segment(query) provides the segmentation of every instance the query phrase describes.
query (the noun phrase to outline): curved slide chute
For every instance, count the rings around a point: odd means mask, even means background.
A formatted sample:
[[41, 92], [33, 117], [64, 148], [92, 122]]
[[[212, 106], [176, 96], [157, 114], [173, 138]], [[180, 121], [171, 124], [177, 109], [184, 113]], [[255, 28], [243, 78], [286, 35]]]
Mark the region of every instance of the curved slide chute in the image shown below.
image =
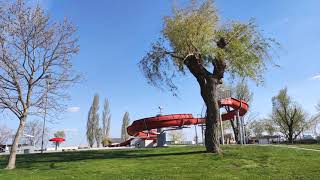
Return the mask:
[[[131, 125], [127, 127], [127, 131], [129, 135], [137, 137], [144, 139], [151, 139], [155, 140], [157, 135], [154, 129], [170, 127], [181, 127], [190, 125], [203, 124], [205, 123], [205, 118], [196, 118], [191, 114], [172, 114], [170, 115], [164, 115], [152, 117], [145, 118], [134, 121]], [[219, 105], [221, 108], [225, 108], [227, 112], [221, 115], [223, 121], [228, 120], [233, 120], [239, 111], [239, 116], [243, 116], [248, 110], [249, 106], [245, 101], [233, 98], [227, 98], [219, 101]], [[128, 140], [117, 145], [118, 146], [125, 146], [129, 145], [134, 138]]]

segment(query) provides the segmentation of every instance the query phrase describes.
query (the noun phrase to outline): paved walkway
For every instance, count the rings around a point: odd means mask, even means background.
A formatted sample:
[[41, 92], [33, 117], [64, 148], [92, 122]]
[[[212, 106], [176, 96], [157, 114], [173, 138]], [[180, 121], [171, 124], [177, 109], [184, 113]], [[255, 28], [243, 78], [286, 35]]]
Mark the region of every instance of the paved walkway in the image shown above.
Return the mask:
[[293, 149], [304, 150], [311, 151], [320, 152], [320, 150], [316, 149], [311, 149], [307, 148], [299, 147], [292, 145], [260, 145], [263, 146], [272, 146], [276, 147], [289, 148]]

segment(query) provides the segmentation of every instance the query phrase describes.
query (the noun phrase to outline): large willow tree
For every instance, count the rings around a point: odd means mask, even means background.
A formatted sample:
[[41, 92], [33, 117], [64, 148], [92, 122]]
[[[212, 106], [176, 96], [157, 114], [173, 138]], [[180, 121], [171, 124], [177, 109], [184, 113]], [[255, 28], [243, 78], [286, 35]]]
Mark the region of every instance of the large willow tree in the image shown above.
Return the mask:
[[218, 131], [219, 107], [217, 99], [217, 86], [222, 83], [226, 72], [232, 77], [250, 78], [258, 83], [262, 81], [262, 74], [266, 69], [266, 60], [270, 59], [270, 53], [274, 40], [263, 37], [252, 20], [247, 23], [233, 22], [222, 26], [212, 0], [207, 0], [200, 4], [193, 0], [190, 6], [182, 8], [174, 8], [172, 15], [164, 17], [163, 29], [159, 40], [152, 44], [152, 48], [140, 62], [139, 65], [151, 85], [162, 88], [166, 87], [175, 94], [177, 87], [174, 82], [174, 78], [177, 78], [189, 72], [195, 77], [200, 87], [201, 95], [207, 107], [207, 114], [205, 138], [205, 143], [207, 152], [220, 152], [218, 140]]

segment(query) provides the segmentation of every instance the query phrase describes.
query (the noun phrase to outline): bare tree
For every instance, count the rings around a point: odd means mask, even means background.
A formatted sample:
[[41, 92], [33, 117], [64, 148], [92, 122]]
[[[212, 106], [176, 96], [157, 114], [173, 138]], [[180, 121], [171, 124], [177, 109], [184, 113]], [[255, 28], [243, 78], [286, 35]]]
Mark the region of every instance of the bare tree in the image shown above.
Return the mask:
[[[15, 135], [8, 162], [6, 169], [15, 169], [16, 155], [19, 140], [23, 132], [28, 115], [39, 115], [43, 113], [45, 108], [51, 111], [61, 111], [63, 101], [67, 96], [66, 88], [75, 82], [78, 78], [72, 70], [71, 58], [80, 50], [75, 36], [76, 28], [66, 19], [62, 22], [52, 22], [47, 14], [42, 10], [40, 6], [34, 7], [28, 7], [23, 0], [17, 0], [17, 1], [1, 7], [0, 14], [0, 108], [9, 111], [19, 119], [19, 126]], [[50, 86], [45, 85], [50, 81]]]
[[316, 110], [317, 110], [319, 114], [320, 112], [320, 101], [319, 101], [316, 106]]
[[[43, 127], [43, 123], [38, 120], [33, 120], [31, 121], [27, 121], [25, 125], [24, 134], [33, 136], [33, 138], [31, 138], [32, 142], [33, 145], [37, 146], [41, 146], [42, 136]], [[48, 139], [48, 129], [49, 128], [45, 127], [44, 136], [45, 141], [43, 142], [47, 142], [46, 139]]]
[[310, 127], [314, 126], [313, 127], [313, 130], [315, 135], [317, 136], [320, 134], [317, 131], [319, 127], [320, 121], [320, 100], [315, 107], [316, 108], [316, 112], [311, 118], [310, 123]]
[[8, 127], [4, 125], [0, 125], [0, 145], [3, 144], [9, 143], [8, 142], [9, 140], [12, 136], [12, 130], [8, 128]]
[[129, 125], [130, 119], [128, 111], [127, 113], [126, 111], [122, 120], [121, 136], [121, 138], [124, 142], [125, 141], [129, 139], [129, 136], [127, 132], [127, 128]]
[[246, 137], [249, 137], [253, 135], [253, 133], [251, 129], [250, 130], [252, 122], [259, 121], [259, 113], [251, 111], [250, 111], [246, 114], [246, 118], [245, 118], [246, 120], [244, 124], [244, 132]]
[[181, 143], [183, 140], [184, 139], [183, 132], [182, 130], [172, 130], [174, 131], [170, 131], [168, 135], [169, 135], [170, 140], [174, 142], [175, 143]]
[[276, 131], [277, 133], [277, 128], [275, 124], [272, 120], [268, 119], [264, 119], [266, 120], [263, 120], [264, 131], [268, 133], [268, 135], [269, 135], [273, 136]]
[[255, 120], [251, 122], [250, 123], [248, 126], [248, 130], [249, 130], [251, 135], [253, 135], [257, 137], [261, 137], [264, 131], [264, 122], [261, 120]]

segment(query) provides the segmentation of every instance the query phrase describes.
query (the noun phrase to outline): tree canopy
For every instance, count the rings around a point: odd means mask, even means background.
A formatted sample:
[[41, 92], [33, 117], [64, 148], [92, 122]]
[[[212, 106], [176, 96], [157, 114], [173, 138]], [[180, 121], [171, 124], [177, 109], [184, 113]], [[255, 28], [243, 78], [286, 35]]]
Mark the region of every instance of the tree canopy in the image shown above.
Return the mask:
[[156, 87], [163, 88], [168, 88], [175, 96], [177, 87], [173, 80], [178, 76], [186, 74], [186, 68], [195, 77], [200, 87], [200, 93], [207, 107], [205, 141], [207, 152], [220, 152], [218, 131], [219, 111], [217, 86], [223, 83], [223, 79], [226, 73], [231, 77], [249, 78], [260, 84], [263, 80], [263, 73], [267, 67], [267, 63], [271, 58], [271, 49], [276, 42], [272, 39], [264, 37], [252, 19], [247, 23], [237, 22], [233, 22], [226, 24], [221, 23], [219, 16], [212, 0], [206, 0], [199, 3], [195, 0], [189, 6], [181, 8], [174, 8], [172, 15], [164, 17], [164, 23], [159, 40], [152, 44], [151, 50], [142, 58], [139, 64], [145, 76], [150, 84]]
[[[230, 96], [232, 97], [246, 101], [249, 104], [251, 102], [253, 98], [253, 94], [250, 90], [246, 81], [245, 80], [241, 80], [234, 86], [231, 85], [227, 86], [226, 85], [227, 89], [230, 89]], [[240, 122], [237, 118], [237, 120], [230, 120], [230, 124], [234, 133], [235, 140], [240, 143]], [[243, 120], [244, 121], [249, 118], [249, 116], [245, 116]], [[224, 86], [223, 84], [219, 86]], [[249, 113], [251, 112], [246, 112]]]
[[108, 139], [109, 137], [110, 127], [111, 119], [110, 108], [108, 99], [105, 99], [104, 104], [102, 115], [103, 134], [103, 138], [104, 138]]
[[61, 131], [57, 131], [54, 133], [54, 137], [66, 138], [65, 137], [65, 133], [62, 129]]
[[124, 141], [128, 140], [130, 136], [129, 135], [127, 132], [127, 127], [129, 126], [130, 120], [129, 112], [125, 112], [125, 113], [122, 120], [121, 135], [121, 139]]
[[263, 135], [264, 129], [264, 125], [263, 121], [259, 120], [255, 120], [250, 123], [248, 129], [252, 132], [248, 133], [257, 137], [261, 137]]
[[[93, 146], [96, 140], [96, 138], [100, 139], [99, 135], [99, 116], [98, 112], [99, 108], [99, 95], [95, 93], [92, 104], [88, 113], [87, 125], [86, 134], [87, 140], [89, 144], [90, 147], [94, 147]], [[97, 146], [99, 142], [97, 142]]]
[[[186, 57], [191, 54], [198, 56], [202, 65], [208, 69], [212, 68], [215, 72], [220, 66], [217, 64], [224, 64], [227, 72], [233, 77], [248, 77], [259, 83], [263, 81], [262, 73], [266, 70], [267, 63], [271, 58], [270, 50], [272, 49], [273, 45], [277, 45], [274, 39], [264, 37], [253, 20], [251, 20], [247, 23], [237, 22], [233, 22], [226, 24], [221, 23], [216, 9], [212, 0], [208, 0], [201, 4], [194, 2], [190, 6], [183, 8], [174, 8], [173, 15], [164, 17], [163, 29], [159, 40], [152, 44], [151, 49], [140, 62], [140, 66], [149, 83], [159, 88], [168, 87], [170, 91], [174, 91], [178, 88], [173, 81], [176, 76], [180, 74], [185, 75], [185, 61]], [[208, 74], [211, 70], [206, 70]]]
[[251, 103], [253, 98], [253, 94], [250, 90], [248, 85], [246, 81], [241, 81], [237, 83], [235, 87], [233, 87], [233, 91], [231, 91], [235, 94], [233, 95], [232, 96], [238, 99], [239, 99], [246, 101], [249, 105], [250, 101]]
[[[31, 143], [32, 144], [40, 147], [42, 142], [42, 135], [44, 139], [44, 146], [46, 145], [49, 137], [49, 129], [46, 127], [45, 126], [43, 130], [43, 124], [41, 121], [37, 120], [31, 120], [27, 121], [25, 126], [24, 133], [24, 134], [33, 136], [34, 137], [30, 139]], [[44, 133], [43, 131], [44, 129]]]
[[29, 115], [45, 116], [54, 112], [59, 113], [65, 110], [64, 102], [68, 96], [66, 89], [78, 81], [79, 77], [73, 70], [72, 58], [78, 53], [79, 49], [78, 40], [75, 26], [65, 18], [62, 22], [52, 20], [48, 14], [39, 6], [28, 6], [24, 0], [18, 0], [14, 1], [2, 1], [0, 8], [0, 109], [7, 112], [11, 112], [19, 121], [19, 125], [12, 143], [8, 163], [6, 169], [15, 169], [16, 154], [19, 142], [24, 130], [25, 123]]
[[271, 117], [270, 117], [277, 126], [279, 126], [280, 132], [285, 135], [285, 136], [288, 140], [288, 141], [292, 143], [301, 133], [303, 131], [307, 129], [309, 125], [309, 123], [306, 112], [302, 109], [302, 107], [289, 96], [287, 92], [287, 88], [284, 88], [279, 91], [278, 95], [274, 96], [272, 99], [272, 103], [273, 107]]

